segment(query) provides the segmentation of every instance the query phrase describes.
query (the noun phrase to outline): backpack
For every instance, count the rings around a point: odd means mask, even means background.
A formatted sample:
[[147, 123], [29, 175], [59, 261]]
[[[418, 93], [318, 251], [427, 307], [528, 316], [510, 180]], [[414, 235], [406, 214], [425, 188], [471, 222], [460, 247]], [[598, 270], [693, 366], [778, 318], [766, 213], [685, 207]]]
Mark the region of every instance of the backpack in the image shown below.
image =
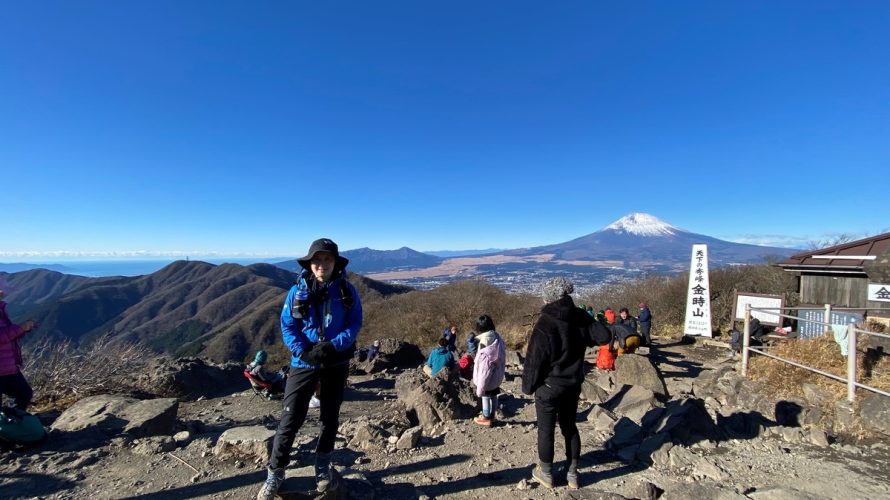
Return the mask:
[[[742, 345], [743, 333], [737, 329], [733, 329], [728, 332], [729, 333], [730, 345], [733, 351], [737, 353], [741, 353]], [[749, 341], [749, 346], [759, 346], [763, 344], [756, 338], [751, 337]]]
[[623, 324], [615, 324], [610, 326], [614, 338], [618, 341], [619, 347], [623, 349], [627, 348], [627, 339], [634, 337], [640, 337], [639, 334], [628, 326]]
[[27, 412], [11, 407], [7, 407], [0, 411], [0, 443], [15, 446], [31, 446], [39, 444], [44, 441], [47, 435], [43, 425], [37, 417]]
[[596, 361], [596, 367], [603, 370], [614, 370], [614, 366], [616, 357], [615, 353], [610, 350], [609, 345], [600, 346]]

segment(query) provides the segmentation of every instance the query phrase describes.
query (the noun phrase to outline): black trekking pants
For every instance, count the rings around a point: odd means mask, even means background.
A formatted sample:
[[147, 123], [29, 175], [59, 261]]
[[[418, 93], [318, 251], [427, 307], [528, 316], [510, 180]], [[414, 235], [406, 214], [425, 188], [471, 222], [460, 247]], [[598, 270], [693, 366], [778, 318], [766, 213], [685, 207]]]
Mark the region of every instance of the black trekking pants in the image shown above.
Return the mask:
[[650, 334], [651, 326], [651, 322], [640, 322], [640, 330], [645, 343], [647, 346], [651, 346], [651, 338]]
[[32, 399], [33, 393], [32, 389], [20, 371], [15, 374], [0, 376], [0, 403], [2, 403], [2, 395], [8, 395], [14, 399], [14, 406], [22, 411], [26, 411], [27, 407], [30, 403]]
[[537, 425], [538, 453], [539, 461], [543, 463], [553, 463], [554, 453], [554, 437], [555, 427], [558, 422], [565, 441], [566, 458], [568, 462], [577, 461], [580, 457], [580, 437], [576, 423], [576, 419], [580, 388], [563, 389], [551, 388], [545, 384], [535, 391], [535, 405], [537, 417]]
[[345, 386], [348, 374], [348, 363], [337, 366], [319, 369], [297, 368], [290, 368], [284, 392], [282, 416], [273, 443], [269, 465], [270, 469], [279, 469], [287, 467], [293, 442], [306, 417], [310, 400], [315, 391], [316, 385], [320, 384], [319, 398], [320, 402], [320, 434], [316, 450], [320, 454], [330, 453], [333, 449], [339, 423], [339, 411], [343, 400]]

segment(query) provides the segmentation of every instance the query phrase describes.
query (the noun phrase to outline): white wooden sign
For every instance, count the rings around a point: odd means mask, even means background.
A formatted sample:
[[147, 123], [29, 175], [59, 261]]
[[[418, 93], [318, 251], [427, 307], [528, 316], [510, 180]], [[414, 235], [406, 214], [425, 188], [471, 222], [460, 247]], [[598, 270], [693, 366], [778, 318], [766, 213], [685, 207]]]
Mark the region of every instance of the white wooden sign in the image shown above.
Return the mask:
[[707, 245], [701, 244], [695, 244], [692, 248], [692, 253], [690, 270], [684, 333], [690, 335], [712, 337], [711, 320], [710, 293], [707, 254]]
[[780, 295], [772, 295], [737, 292], [735, 303], [735, 320], [744, 320], [745, 308], [746, 304], [750, 304], [752, 308], [768, 308], [773, 310], [767, 312], [752, 310], [752, 317], [759, 319], [762, 324], [780, 326], [781, 322], [781, 318], [779, 314], [784, 304], [784, 297]]
[[890, 302], [890, 284], [876, 284], [868, 283], [868, 298], [867, 300], [871, 301]]

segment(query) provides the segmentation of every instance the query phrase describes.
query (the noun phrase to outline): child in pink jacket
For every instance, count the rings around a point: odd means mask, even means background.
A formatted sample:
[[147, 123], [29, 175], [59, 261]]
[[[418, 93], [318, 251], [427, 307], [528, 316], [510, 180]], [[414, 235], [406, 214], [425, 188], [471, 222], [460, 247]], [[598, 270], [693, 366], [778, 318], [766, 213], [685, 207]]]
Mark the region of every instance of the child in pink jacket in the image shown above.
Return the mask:
[[7, 292], [0, 287], [0, 399], [4, 393], [14, 399], [16, 408], [25, 411], [31, 400], [33, 393], [31, 388], [21, 372], [23, 362], [20, 349], [18, 345], [18, 340], [37, 327], [37, 323], [30, 319], [19, 325], [12, 323], [6, 311], [6, 303], [2, 300]]
[[482, 315], [476, 321], [475, 328], [479, 344], [473, 371], [473, 382], [476, 387], [477, 395], [482, 399], [482, 414], [474, 418], [474, 422], [480, 425], [490, 427], [494, 419], [496, 407], [496, 396], [500, 392], [499, 388], [505, 376], [506, 349], [503, 340], [496, 331], [492, 319], [487, 315]]

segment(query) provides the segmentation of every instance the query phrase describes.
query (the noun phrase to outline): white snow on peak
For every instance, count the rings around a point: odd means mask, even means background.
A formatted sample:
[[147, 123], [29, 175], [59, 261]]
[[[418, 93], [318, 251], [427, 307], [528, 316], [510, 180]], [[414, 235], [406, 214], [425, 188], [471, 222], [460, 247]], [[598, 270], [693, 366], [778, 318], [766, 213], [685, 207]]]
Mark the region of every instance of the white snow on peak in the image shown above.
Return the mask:
[[607, 226], [602, 230], [611, 230], [639, 236], [665, 236], [672, 235], [681, 230], [649, 214], [636, 212], [627, 215]]

